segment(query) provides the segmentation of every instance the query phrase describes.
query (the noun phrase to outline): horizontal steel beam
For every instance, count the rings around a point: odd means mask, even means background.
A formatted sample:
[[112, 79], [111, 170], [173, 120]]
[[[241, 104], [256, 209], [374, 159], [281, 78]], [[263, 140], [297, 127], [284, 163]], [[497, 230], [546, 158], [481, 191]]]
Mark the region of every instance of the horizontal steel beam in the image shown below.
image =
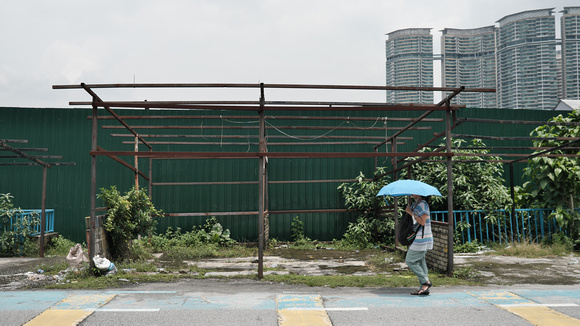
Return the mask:
[[[307, 146], [330, 145], [373, 145], [377, 142], [369, 141], [360, 141], [342, 142], [338, 141], [336, 142], [269, 142], [267, 147], [274, 146]], [[165, 141], [148, 141], [149, 144], [154, 145], [195, 145], [228, 146], [238, 146], [259, 145], [259, 142], [193, 142]], [[134, 142], [128, 141], [123, 141], [122, 144], [134, 144]], [[397, 142], [397, 145], [404, 145], [404, 142]]]
[[465, 105], [450, 105], [450, 107], [425, 104], [386, 104], [363, 106], [306, 106], [294, 105], [290, 106], [276, 105], [270, 105], [261, 107], [260, 105], [194, 105], [163, 103], [157, 104], [153, 102], [137, 102], [133, 103], [123, 102], [108, 101], [104, 102], [91, 103], [94, 105], [106, 108], [138, 108], [177, 109], [200, 110], [220, 110], [243, 111], [257, 111], [263, 108], [266, 111], [361, 111], [425, 111], [430, 110], [435, 111], [458, 110], [465, 107]]
[[[224, 216], [247, 215], [258, 215], [258, 211], [242, 211], [238, 212], [200, 212], [178, 213], [165, 213], [160, 216], [173, 217], [201, 216]], [[289, 214], [312, 213], [340, 213], [357, 212], [357, 210], [349, 209], [315, 209], [311, 210], [281, 210], [267, 211], [268, 214]]]
[[432, 153], [410, 152], [396, 152], [392, 153], [376, 152], [367, 153], [365, 152], [277, 152], [266, 152], [262, 153], [256, 152], [145, 152], [123, 151], [90, 151], [89, 155], [102, 156], [132, 156], [145, 157], [157, 159], [208, 159], [213, 158], [232, 159], [237, 158], [241, 159], [246, 158], [250, 159], [262, 157], [275, 158], [363, 158], [386, 157], [449, 157], [454, 156], [454, 153]]
[[[185, 185], [183, 186], [202, 185], [229, 185], [236, 184], [234, 185], [253, 184], [258, 184], [258, 181], [227, 181], [223, 182], [158, 182], [152, 183], [152, 186], [178, 186]], [[311, 183], [335, 183], [354, 182], [359, 180], [357, 179], [334, 179], [330, 180], [290, 180], [268, 181], [268, 184], [288, 184]], [[366, 181], [372, 181], [372, 179], [363, 179]]]
[[[266, 129], [281, 129], [304, 130], [373, 130], [377, 131], [392, 130], [401, 130], [401, 127], [350, 127], [328, 126], [267, 126]], [[200, 125], [196, 126], [176, 126], [142, 125], [132, 125], [131, 129], [169, 129], [167, 130], [176, 129], [208, 129], [206, 130], [215, 129], [221, 130], [224, 129], [258, 129], [258, 126], [204, 126]], [[411, 127], [406, 130], [431, 130], [432, 126], [425, 126], [423, 127]], [[104, 129], [126, 129], [122, 126], [107, 125], [101, 127]]]
[[[139, 134], [145, 138], [218, 138], [222, 139], [231, 138], [245, 139], [254, 138], [258, 138], [260, 137], [257, 135], [193, 135], [189, 134], [185, 135], [181, 134]], [[381, 140], [385, 138], [384, 136], [359, 136], [355, 135], [343, 136], [336, 136], [324, 135], [320, 136], [306, 135], [293, 135], [293, 137], [299, 138], [303, 140], [324, 139], [368, 139]], [[287, 139], [287, 136], [277, 135], [269, 135], [265, 137], [269, 140], [274, 139]], [[134, 138], [134, 135], [130, 134], [116, 134], [114, 133], [109, 135], [112, 137], [129, 137]], [[397, 137], [397, 140], [412, 140], [414, 137]]]
[[[258, 89], [262, 86], [264, 89], [271, 88], [306, 89], [330, 89], [353, 90], [388, 90], [421, 91], [456, 91], [458, 87], [424, 87], [402, 86], [381, 86], [359, 85], [326, 85], [304, 84], [288, 84], [244, 83], [116, 83], [114, 84], [84, 84], [90, 88], [254, 88]], [[464, 88], [461, 92], [496, 92], [495, 88]], [[82, 85], [76, 84], [70, 85], [53, 85], [52, 89], [75, 89], [84, 88]]]
[[[266, 120], [325, 120], [352, 121], [374, 121], [391, 122], [395, 121], [397, 122], [418, 121], [417, 118], [384, 117], [355, 117], [333, 116], [265, 116]], [[144, 120], [149, 119], [176, 119], [180, 120], [189, 119], [217, 119], [221, 120], [226, 119], [257, 119], [257, 117], [252, 115], [216, 115], [212, 116], [204, 115], [140, 115], [136, 116], [119, 116], [124, 120], [140, 119]], [[423, 118], [421, 122], [443, 122], [444, 120], [440, 118]], [[98, 120], [112, 120], [116, 118], [111, 116], [99, 116]], [[93, 116], [88, 116], [87, 119], [91, 120]]]

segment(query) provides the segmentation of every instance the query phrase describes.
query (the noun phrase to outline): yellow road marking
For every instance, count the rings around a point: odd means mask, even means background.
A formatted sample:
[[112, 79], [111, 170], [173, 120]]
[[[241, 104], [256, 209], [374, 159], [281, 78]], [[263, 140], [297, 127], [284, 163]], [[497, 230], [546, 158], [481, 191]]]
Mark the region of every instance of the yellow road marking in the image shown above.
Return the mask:
[[74, 309], [62, 309], [56, 310], [52, 309], [48, 309], [39, 315], [29, 322], [24, 325], [29, 326], [49, 326], [56, 325], [54, 326], [67, 325], [77, 325], [81, 322], [93, 312], [89, 311]]
[[470, 294], [480, 299], [482, 299], [524, 319], [535, 325], [548, 325], [552, 326], [567, 325], [573, 325], [580, 326], [580, 320], [566, 315], [548, 307], [547, 305], [543, 305], [510, 292], [476, 292]]
[[553, 326], [560, 325], [580, 325], [580, 320], [571, 317], [550, 308], [543, 306], [530, 306], [528, 307], [501, 307], [504, 309], [527, 320], [535, 325], [549, 325]]
[[55, 305], [46, 310], [24, 325], [29, 326], [48, 326], [77, 325], [95, 311], [95, 310], [109, 302], [116, 294], [96, 294], [92, 295], [73, 295], [63, 299]]
[[279, 295], [276, 300], [277, 304], [278, 326], [285, 326], [308, 325], [317, 326], [331, 326], [332, 324], [328, 315], [323, 305], [321, 295]]

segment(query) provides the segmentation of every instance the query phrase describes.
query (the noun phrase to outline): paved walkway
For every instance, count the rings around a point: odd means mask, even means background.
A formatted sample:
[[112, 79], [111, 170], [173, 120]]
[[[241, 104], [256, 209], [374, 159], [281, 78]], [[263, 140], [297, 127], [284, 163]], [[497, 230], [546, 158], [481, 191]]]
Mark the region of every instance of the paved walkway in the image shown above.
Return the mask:
[[580, 293], [574, 286], [554, 288], [500, 288], [490, 289], [483, 287], [471, 290], [467, 289], [435, 288], [431, 295], [419, 297], [409, 295], [409, 289], [331, 289], [300, 287], [294, 290], [290, 287], [268, 286], [260, 282], [247, 282], [242, 289], [236, 283], [223, 282], [182, 282], [175, 284], [144, 285], [137, 289], [127, 289], [96, 291], [9, 291], [0, 293], [0, 313], [3, 325], [131, 325], [212, 325], [217, 324], [228, 325], [352, 325], [356, 320], [359, 325], [401, 324], [406, 321], [414, 325], [421, 321], [421, 312], [427, 311], [432, 319], [431, 325], [499, 324], [506, 325], [580, 325]]

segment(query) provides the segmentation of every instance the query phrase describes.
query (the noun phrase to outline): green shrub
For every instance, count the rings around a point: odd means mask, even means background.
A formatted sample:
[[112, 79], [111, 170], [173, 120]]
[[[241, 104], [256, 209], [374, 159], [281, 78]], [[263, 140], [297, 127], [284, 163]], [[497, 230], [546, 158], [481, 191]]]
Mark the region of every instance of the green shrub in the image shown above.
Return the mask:
[[97, 197], [103, 201], [108, 210], [104, 225], [108, 233], [112, 260], [121, 260], [128, 257], [129, 253], [129, 242], [135, 239], [140, 235], [145, 235], [153, 231], [155, 226], [155, 221], [152, 217], [163, 213], [155, 208], [147, 194], [145, 189], [140, 190], [133, 188], [122, 196], [114, 185], [109, 189], [101, 188], [101, 192]]
[[348, 228], [344, 236], [345, 245], [354, 247], [365, 248], [381, 243], [388, 244], [394, 243], [394, 233], [395, 229], [393, 220], [385, 219], [376, 215], [377, 208], [386, 206], [384, 198], [375, 196], [383, 186], [389, 183], [390, 177], [384, 173], [386, 169], [383, 167], [378, 167], [374, 179], [370, 181], [366, 179], [365, 175], [361, 172], [354, 183], [343, 183], [337, 188], [339, 192], [344, 198], [346, 207], [350, 209], [354, 209], [362, 213], [355, 223], [350, 223]]
[[291, 240], [298, 243], [310, 242], [311, 240], [305, 236], [304, 228], [304, 224], [297, 215], [292, 221], [291, 226]]
[[28, 257], [39, 257], [39, 247], [38, 242], [30, 238], [27, 238], [24, 242], [22, 252], [23, 256]]
[[479, 251], [480, 251], [481, 245], [477, 242], [479, 241], [475, 240], [471, 242], [467, 242], [462, 244], [458, 242], [455, 243], [453, 248], [455, 253], [475, 253]]
[[211, 244], [223, 246], [228, 246], [237, 242], [230, 237], [232, 236], [228, 228], [224, 230], [222, 226], [215, 217], [210, 217], [202, 226], [194, 227], [190, 232], [182, 232], [181, 228], [176, 228], [175, 230], [171, 227], [168, 228], [164, 234], [153, 235], [151, 239], [151, 246], [153, 251], [158, 252], [164, 251], [172, 247], [178, 246], [185, 247], [191, 247]]
[[[61, 236], [53, 238], [46, 250], [46, 254], [48, 255], [61, 256], [65, 256], [69, 254], [70, 249], [76, 245], [76, 243], [72, 241]], [[84, 250], [86, 253], [86, 245], [84, 245]]]
[[359, 217], [355, 223], [349, 223], [347, 230], [344, 235], [344, 240], [345, 244], [350, 246], [362, 248], [369, 248], [372, 240], [371, 226], [364, 217]]

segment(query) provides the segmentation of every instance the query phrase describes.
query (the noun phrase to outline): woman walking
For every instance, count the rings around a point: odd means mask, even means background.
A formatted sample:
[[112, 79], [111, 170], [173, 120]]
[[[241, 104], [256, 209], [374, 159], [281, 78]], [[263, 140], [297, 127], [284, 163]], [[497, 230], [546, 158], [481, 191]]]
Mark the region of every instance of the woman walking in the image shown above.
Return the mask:
[[415, 274], [418, 278], [421, 285], [419, 290], [411, 292], [412, 295], [429, 295], [432, 284], [428, 276], [428, 270], [425, 257], [427, 250], [433, 249], [433, 239], [431, 225], [429, 205], [423, 197], [419, 195], [412, 195], [414, 202], [406, 207], [406, 212], [410, 214], [415, 222], [415, 229], [421, 228], [417, 233], [414, 241], [408, 248], [406, 258], [406, 262], [408, 266]]

